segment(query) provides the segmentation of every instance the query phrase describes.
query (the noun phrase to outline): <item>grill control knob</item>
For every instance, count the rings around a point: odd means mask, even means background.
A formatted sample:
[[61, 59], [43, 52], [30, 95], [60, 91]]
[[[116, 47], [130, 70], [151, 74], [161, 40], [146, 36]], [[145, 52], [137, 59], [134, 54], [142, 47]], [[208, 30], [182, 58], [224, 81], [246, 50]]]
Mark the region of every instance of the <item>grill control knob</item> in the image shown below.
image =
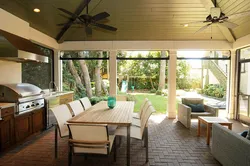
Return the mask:
[[40, 103], [36, 103], [36, 106], [40, 105], [38, 104]]
[[26, 108], [30, 108], [29, 104], [28, 106], [27, 104]]
[[32, 104], [31, 107], [34, 107], [35, 105], [36, 104]]

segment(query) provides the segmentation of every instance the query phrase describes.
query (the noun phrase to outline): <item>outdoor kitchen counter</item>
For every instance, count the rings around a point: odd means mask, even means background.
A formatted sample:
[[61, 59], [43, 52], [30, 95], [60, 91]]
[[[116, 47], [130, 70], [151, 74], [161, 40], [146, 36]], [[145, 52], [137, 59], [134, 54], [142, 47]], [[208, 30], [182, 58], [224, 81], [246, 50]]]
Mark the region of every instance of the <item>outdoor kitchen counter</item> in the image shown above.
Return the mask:
[[2, 120], [1, 115], [1, 110], [7, 108], [16, 106], [15, 105], [15, 103], [0, 103], [0, 120]]
[[44, 98], [47, 100], [51, 99], [52, 98], [65, 95], [69, 94], [73, 94], [75, 92], [73, 91], [59, 91], [57, 92], [52, 92], [52, 94], [44, 94]]

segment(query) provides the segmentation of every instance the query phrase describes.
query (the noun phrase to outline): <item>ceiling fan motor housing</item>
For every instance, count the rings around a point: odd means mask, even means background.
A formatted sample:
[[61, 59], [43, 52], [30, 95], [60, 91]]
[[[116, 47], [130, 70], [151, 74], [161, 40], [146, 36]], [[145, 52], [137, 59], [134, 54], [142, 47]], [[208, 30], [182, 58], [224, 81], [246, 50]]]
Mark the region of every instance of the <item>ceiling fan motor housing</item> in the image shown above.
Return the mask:
[[212, 7], [210, 10], [211, 17], [214, 18], [220, 18], [221, 10], [220, 8], [216, 7]]

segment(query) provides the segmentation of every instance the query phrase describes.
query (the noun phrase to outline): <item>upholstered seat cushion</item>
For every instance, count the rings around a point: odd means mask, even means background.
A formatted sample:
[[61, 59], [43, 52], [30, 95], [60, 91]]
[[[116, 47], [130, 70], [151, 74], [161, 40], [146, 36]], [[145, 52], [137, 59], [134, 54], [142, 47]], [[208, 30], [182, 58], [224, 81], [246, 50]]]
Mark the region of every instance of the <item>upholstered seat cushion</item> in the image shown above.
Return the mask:
[[208, 112], [191, 112], [191, 118], [194, 119], [192, 118], [197, 119], [198, 117], [199, 116], [212, 116], [214, 115]]

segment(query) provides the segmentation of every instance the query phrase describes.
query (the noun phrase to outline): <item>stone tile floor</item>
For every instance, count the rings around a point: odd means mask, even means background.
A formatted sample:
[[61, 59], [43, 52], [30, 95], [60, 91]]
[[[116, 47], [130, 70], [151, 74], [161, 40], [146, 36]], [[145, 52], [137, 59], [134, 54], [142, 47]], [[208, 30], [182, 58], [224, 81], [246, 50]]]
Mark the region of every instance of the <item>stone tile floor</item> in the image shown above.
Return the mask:
[[[202, 135], [199, 139], [196, 135], [197, 125], [196, 121], [192, 122], [192, 127], [190, 130], [185, 128], [184, 126], [175, 120], [170, 120], [162, 116], [156, 115], [151, 117], [149, 124], [149, 163], [145, 164], [145, 149], [143, 146], [141, 141], [133, 139], [131, 141], [131, 165], [136, 166], [134, 165], [142, 166], [147, 165], [158, 166], [213, 166], [220, 165], [213, 157], [210, 152], [211, 145], [207, 147], [205, 139], [205, 126], [202, 126], [203, 130]], [[12, 150], [0, 156], [0, 166], [67, 166], [67, 138], [59, 139], [59, 158], [54, 160], [54, 130], [50, 129]], [[83, 156], [74, 156], [72, 166], [85, 165], [97, 166], [108, 165], [108, 160], [110, 160], [113, 166], [122, 166], [126, 165], [126, 139], [124, 138], [121, 145], [117, 150], [117, 161], [112, 163], [112, 156], [109, 159], [103, 156], [90, 156], [85, 160]], [[236, 124], [237, 128], [239, 129], [240, 125]], [[235, 124], [233, 126], [234, 129]]]

